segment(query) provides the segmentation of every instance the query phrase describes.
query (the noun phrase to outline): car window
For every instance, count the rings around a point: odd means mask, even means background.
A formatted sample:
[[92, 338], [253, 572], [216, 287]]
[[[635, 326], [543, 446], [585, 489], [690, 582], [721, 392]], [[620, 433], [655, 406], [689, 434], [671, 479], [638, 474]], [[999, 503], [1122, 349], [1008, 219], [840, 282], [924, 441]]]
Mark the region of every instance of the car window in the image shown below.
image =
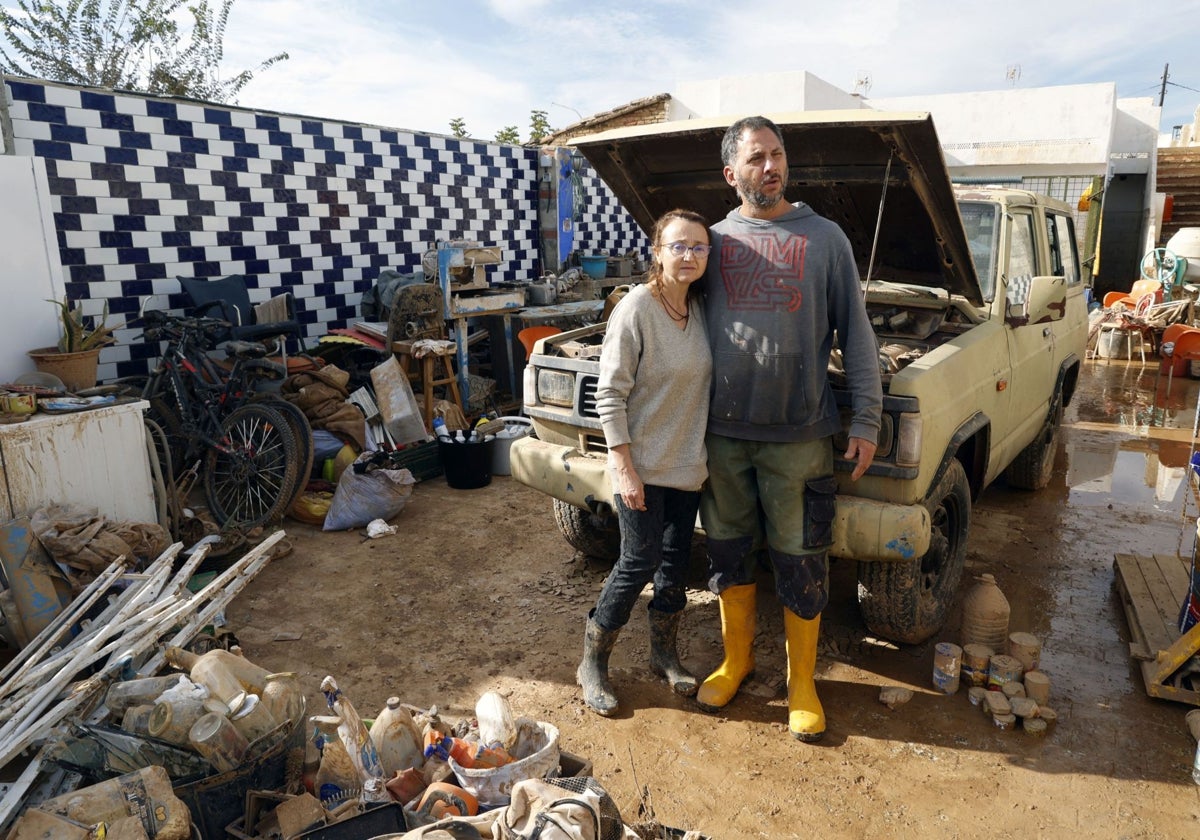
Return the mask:
[[1072, 218], [1068, 215], [1049, 213], [1047, 217], [1047, 230], [1050, 246], [1051, 274], [1066, 278], [1068, 285], [1074, 285], [1081, 281], [1076, 250]]
[[984, 299], [988, 301], [992, 300], [995, 289], [995, 264], [1000, 226], [998, 222], [998, 206], [992, 203], [963, 201], [959, 203], [960, 214], [962, 218], [969, 248]]
[[1032, 213], [1015, 210], [1012, 214], [1012, 220], [1007, 277], [1012, 278], [1024, 276], [1037, 276], [1041, 273], [1037, 269], [1037, 255], [1034, 223]]

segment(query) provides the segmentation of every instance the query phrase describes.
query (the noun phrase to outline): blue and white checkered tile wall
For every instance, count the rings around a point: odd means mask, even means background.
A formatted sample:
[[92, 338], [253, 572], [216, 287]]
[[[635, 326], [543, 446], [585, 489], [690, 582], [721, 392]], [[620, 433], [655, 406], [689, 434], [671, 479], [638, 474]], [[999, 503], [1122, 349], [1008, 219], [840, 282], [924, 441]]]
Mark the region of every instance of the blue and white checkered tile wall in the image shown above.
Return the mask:
[[[420, 266], [422, 253], [439, 240], [468, 239], [501, 245], [506, 260], [489, 275], [492, 282], [539, 277], [536, 149], [243, 109], [186, 100], [163, 99], [28, 80], [9, 80], [4, 84], [16, 153], [45, 159], [67, 294], [93, 316], [107, 303], [116, 320], [128, 319], [147, 295], [165, 296], [172, 309], [185, 305], [176, 277], [245, 274], [256, 304], [285, 289], [294, 293], [308, 337], [314, 338], [359, 316], [360, 298], [385, 267], [408, 273]], [[638, 245], [640, 232], [599, 179], [592, 178], [583, 229], [588, 249], [616, 254]], [[100, 379], [144, 372], [158, 348], [142, 345], [131, 328], [118, 331], [119, 344], [103, 351]]]
[[606, 253], [611, 256], [624, 256], [631, 250], [639, 251], [643, 259], [649, 259], [650, 242], [635, 221], [624, 209], [615, 195], [586, 163], [580, 172], [584, 196], [582, 218], [577, 225], [575, 247], [581, 253]]

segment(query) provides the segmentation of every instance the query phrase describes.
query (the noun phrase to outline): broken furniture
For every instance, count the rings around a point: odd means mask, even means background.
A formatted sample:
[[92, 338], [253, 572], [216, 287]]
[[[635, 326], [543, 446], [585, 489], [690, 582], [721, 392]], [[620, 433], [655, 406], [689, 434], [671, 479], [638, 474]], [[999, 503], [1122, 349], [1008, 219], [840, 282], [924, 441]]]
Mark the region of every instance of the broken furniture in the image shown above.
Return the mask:
[[461, 400], [465, 403], [470, 400], [468, 342], [468, 321], [472, 318], [514, 310], [525, 305], [524, 289], [508, 289], [491, 286], [486, 276], [485, 266], [500, 264], [501, 248], [467, 240], [453, 240], [436, 242], [437, 275], [443, 298], [443, 315], [445, 320], [454, 322], [457, 372]]
[[295, 339], [297, 352], [304, 353], [304, 333], [296, 315], [295, 300], [291, 292], [284, 292], [257, 306], [251, 306], [247, 281], [244, 275], [230, 275], [215, 279], [178, 277], [182, 290], [190, 301], [189, 313], [201, 317], [217, 317], [231, 323], [228, 333], [222, 340], [260, 341], [281, 338], [281, 348], [286, 354], [286, 339]]
[[1150, 298], [1147, 306], [1156, 303], [1161, 303], [1163, 298], [1163, 284], [1155, 279], [1144, 278], [1135, 281], [1128, 293], [1114, 291], [1106, 293], [1102, 301], [1104, 309], [1112, 309], [1119, 305], [1130, 310], [1135, 310], [1139, 303], [1145, 298]]
[[[464, 405], [451, 356], [428, 353], [417, 358], [414, 354], [414, 344], [424, 339], [446, 340], [443, 295], [442, 289], [433, 284], [414, 284], [400, 288], [397, 292], [390, 311], [385, 345], [394, 353], [405, 374], [414, 384], [419, 381], [423, 399], [422, 410], [426, 429], [431, 430], [435, 387], [447, 388], [447, 396], [463, 411]], [[420, 364], [414, 369], [414, 359]]]

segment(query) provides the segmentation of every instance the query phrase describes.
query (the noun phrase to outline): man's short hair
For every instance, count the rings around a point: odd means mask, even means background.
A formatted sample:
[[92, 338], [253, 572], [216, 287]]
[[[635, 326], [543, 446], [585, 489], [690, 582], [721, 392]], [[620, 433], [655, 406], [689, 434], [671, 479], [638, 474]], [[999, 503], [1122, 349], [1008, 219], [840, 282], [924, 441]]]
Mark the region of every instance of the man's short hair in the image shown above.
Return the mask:
[[736, 160], [738, 148], [742, 135], [747, 131], [755, 131], [765, 128], [770, 129], [783, 145], [783, 139], [781, 131], [773, 121], [762, 116], [751, 116], [740, 119], [729, 126], [723, 137], [721, 147], [722, 163], [727, 166], [733, 166]]

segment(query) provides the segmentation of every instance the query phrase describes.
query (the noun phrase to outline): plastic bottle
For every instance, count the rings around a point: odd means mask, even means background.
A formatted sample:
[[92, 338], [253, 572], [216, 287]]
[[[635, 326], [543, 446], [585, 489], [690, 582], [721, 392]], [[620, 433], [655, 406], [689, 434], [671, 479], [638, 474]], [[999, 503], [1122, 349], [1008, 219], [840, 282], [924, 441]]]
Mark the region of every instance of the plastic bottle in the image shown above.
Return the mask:
[[402, 705], [399, 697], [390, 697], [370, 728], [369, 734], [378, 754], [386, 779], [406, 769], [420, 767], [423, 761], [422, 741], [410, 714]]
[[511, 708], [505, 698], [497, 692], [489, 691], [482, 694], [475, 704], [476, 718], [478, 722], [481, 743], [490, 746], [499, 746], [511, 752], [517, 739], [517, 729]]
[[361, 789], [363, 781], [359, 776], [340, 738], [335, 737], [327, 739], [322, 739], [320, 764], [313, 781], [314, 793], [322, 802], [337, 802], [358, 794]]
[[374, 744], [371, 740], [366, 726], [362, 722], [354, 707], [340, 690], [332, 676], [326, 676], [321, 684], [321, 689], [325, 696], [329, 707], [340, 720], [337, 728], [339, 736], [350, 758], [362, 781], [371, 778], [382, 778], [384, 774]]
[[230, 719], [248, 742], [253, 743], [274, 729], [278, 724], [258, 695], [242, 692], [230, 701]]
[[181, 679], [187, 681], [187, 677], [177, 673], [167, 675], [142, 678], [113, 683], [109, 688], [105, 697], [105, 704], [115, 717], [121, 715], [130, 707], [142, 705], [153, 705], [162, 693], [177, 686]]
[[461, 443], [467, 442], [466, 441], [463, 430], [460, 429], [456, 431], [455, 438], [456, 442]]
[[1010, 605], [991, 574], [983, 574], [977, 578], [978, 582], [964, 597], [961, 633], [963, 646], [970, 644], [983, 644], [998, 652], [1006, 650], [1010, 612]]
[[450, 441], [451, 437], [443, 417], [439, 416], [433, 419], [432, 423], [434, 434], [440, 439], [446, 441]]
[[218, 649], [199, 655], [172, 645], [165, 652], [166, 661], [174, 666], [188, 671], [192, 681], [205, 686], [211, 695], [228, 704], [233, 697], [243, 691], [260, 694], [264, 686], [269, 672], [246, 659], [228, 651]]
[[427, 734], [424, 753], [427, 758], [435, 756], [444, 760], [452, 758], [463, 768], [472, 769], [487, 769], [499, 767], [512, 762], [512, 757], [503, 747], [490, 747], [451, 736], [442, 736], [434, 731]]

